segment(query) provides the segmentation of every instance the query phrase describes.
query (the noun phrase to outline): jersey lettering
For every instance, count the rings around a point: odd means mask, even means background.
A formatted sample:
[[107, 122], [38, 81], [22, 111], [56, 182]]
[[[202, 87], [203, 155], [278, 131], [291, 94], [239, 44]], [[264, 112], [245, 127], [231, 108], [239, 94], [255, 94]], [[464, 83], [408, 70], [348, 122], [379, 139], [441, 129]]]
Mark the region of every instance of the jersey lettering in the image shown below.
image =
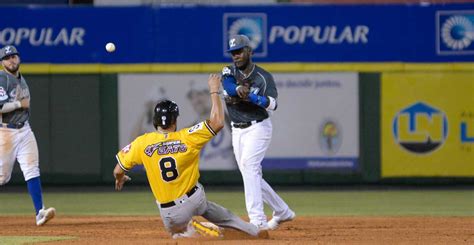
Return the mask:
[[187, 150], [187, 146], [183, 143], [180, 142], [182, 141], [172, 141], [168, 142], [161, 142], [156, 144], [150, 145], [145, 148], [145, 154], [149, 157], [151, 157], [155, 151], [158, 151], [159, 156], [160, 155], [175, 154], [181, 152], [186, 152]]
[[3, 87], [0, 87], [0, 100], [6, 100], [8, 97], [7, 93]]
[[167, 182], [173, 181], [174, 180], [178, 178], [179, 174], [177, 170], [176, 161], [174, 158], [170, 157], [163, 157], [165, 158], [161, 158], [159, 162], [159, 165], [161, 172], [162, 179]]
[[16, 94], [17, 90], [16, 89], [12, 89], [14, 90], [11, 90], [10, 95], [11, 98], [16, 98]]

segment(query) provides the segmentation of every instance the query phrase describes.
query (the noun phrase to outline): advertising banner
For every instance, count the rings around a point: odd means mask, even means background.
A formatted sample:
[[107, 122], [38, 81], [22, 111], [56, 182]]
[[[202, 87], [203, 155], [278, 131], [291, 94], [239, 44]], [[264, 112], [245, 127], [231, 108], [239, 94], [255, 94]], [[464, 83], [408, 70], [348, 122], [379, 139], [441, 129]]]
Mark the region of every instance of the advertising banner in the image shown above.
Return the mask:
[[[282, 74], [278, 73], [274, 75], [279, 94], [278, 101], [278, 109], [272, 114], [273, 130], [272, 142], [263, 162], [263, 169], [301, 169], [316, 168], [323, 169], [353, 171], [357, 170], [359, 153], [358, 96], [358, 78], [357, 73], [314, 73]], [[209, 117], [210, 107], [210, 100], [207, 87], [208, 74], [121, 74], [118, 79], [119, 83], [119, 141], [120, 147], [125, 146], [138, 136], [146, 132], [154, 131], [152, 124], [153, 108], [158, 100], [166, 98], [176, 101], [180, 108], [180, 116], [178, 122], [178, 128], [188, 127]], [[228, 170], [237, 169], [232, 148], [230, 122], [226, 121], [226, 127], [207, 144], [201, 154], [200, 168], [204, 170]]]
[[[30, 63], [139, 63], [153, 60], [155, 39], [154, 35], [153, 10], [145, 7], [123, 8], [103, 8], [81, 7], [75, 8], [58, 6], [48, 7], [32, 6], [28, 7], [4, 7], [0, 8], [3, 13], [8, 13], [9, 17], [0, 22], [0, 45], [14, 45], [18, 48], [23, 62]], [[105, 49], [106, 42], [114, 42], [117, 47], [116, 53], [110, 54]]]
[[358, 84], [358, 73], [275, 73], [274, 76], [279, 94], [278, 101], [278, 109], [272, 114], [273, 130], [273, 136], [271, 145], [263, 163], [264, 168], [281, 169], [303, 169], [307, 168], [330, 169], [341, 169], [356, 170], [358, 166], [359, 149]]
[[382, 147], [381, 151], [382, 159], [382, 177], [474, 177], [474, 84], [472, 73], [452, 73], [433, 72], [431, 73], [383, 73], [382, 78], [382, 119]]
[[[474, 61], [474, 4], [445, 4], [441, 5], [309, 5], [207, 6], [201, 5], [153, 7], [22, 7], [1, 7], [0, 11], [9, 15], [0, 24], [0, 45], [16, 45], [19, 49], [25, 63], [102, 63], [109, 64], [132, 63], [204, 63], [227, 62], [230, 56], [225, 52], [229, 35], [244, 34], [250, 37], [255, 59], [260, 62], [425, 62]], [[118, 50], [112, 53], [107, 53], [104, 46], [108, 42], [114, 42]]]

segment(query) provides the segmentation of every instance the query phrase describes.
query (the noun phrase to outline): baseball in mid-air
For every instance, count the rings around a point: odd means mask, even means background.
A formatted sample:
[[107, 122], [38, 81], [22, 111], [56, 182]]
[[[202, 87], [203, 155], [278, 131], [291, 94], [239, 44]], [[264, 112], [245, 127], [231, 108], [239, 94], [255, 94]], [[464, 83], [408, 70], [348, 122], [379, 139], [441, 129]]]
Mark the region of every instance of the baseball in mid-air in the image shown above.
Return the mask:
[[107, 51], [108, 52], [110, 53], [115, 51], [116, 48], [114, 43], [110, 42], [108, 43], [107, 43], [105, 47]]

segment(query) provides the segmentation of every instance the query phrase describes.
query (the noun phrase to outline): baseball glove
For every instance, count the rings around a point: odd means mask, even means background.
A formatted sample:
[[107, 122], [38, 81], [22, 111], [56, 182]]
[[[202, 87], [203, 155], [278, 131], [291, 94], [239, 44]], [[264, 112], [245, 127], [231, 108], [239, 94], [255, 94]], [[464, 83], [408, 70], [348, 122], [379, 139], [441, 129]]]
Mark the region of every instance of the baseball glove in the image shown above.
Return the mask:
[[240, 85], [244, 86], [248, 88], [252, 87], [251, 86], [252, 81], [247, 79], [236, 79], [238, 87]]
[[247, 100], [248, 94], [250, 93], [251, 81], [247, 80], [242, 80], [238, 79], [237, 82], [237, 93], [240, 99], [241, 98], [243, 100]]
[[224, 100], [227, 104], [237, 104], [243, 101], [240, 97], [236, 96], [226, 96], [225, 95]]

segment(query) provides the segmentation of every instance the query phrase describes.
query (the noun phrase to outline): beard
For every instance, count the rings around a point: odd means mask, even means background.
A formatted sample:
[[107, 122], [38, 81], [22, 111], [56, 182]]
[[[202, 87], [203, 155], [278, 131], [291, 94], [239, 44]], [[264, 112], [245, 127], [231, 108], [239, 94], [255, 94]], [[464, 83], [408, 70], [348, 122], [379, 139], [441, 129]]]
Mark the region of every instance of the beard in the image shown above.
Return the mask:
[[11, 67], [9, 66], [4, 66], [4, 67], [8, 72], [12, 74], [16, 74], [18, 72], [20, 65], [21, 64], [17, 64], [13, 65]]
[[242, 71], [246, 69], [249, 63], [248, 59], [247, 61], [244, 61], [234, 62], [235, 66], [240, 70], [242, 70]]

